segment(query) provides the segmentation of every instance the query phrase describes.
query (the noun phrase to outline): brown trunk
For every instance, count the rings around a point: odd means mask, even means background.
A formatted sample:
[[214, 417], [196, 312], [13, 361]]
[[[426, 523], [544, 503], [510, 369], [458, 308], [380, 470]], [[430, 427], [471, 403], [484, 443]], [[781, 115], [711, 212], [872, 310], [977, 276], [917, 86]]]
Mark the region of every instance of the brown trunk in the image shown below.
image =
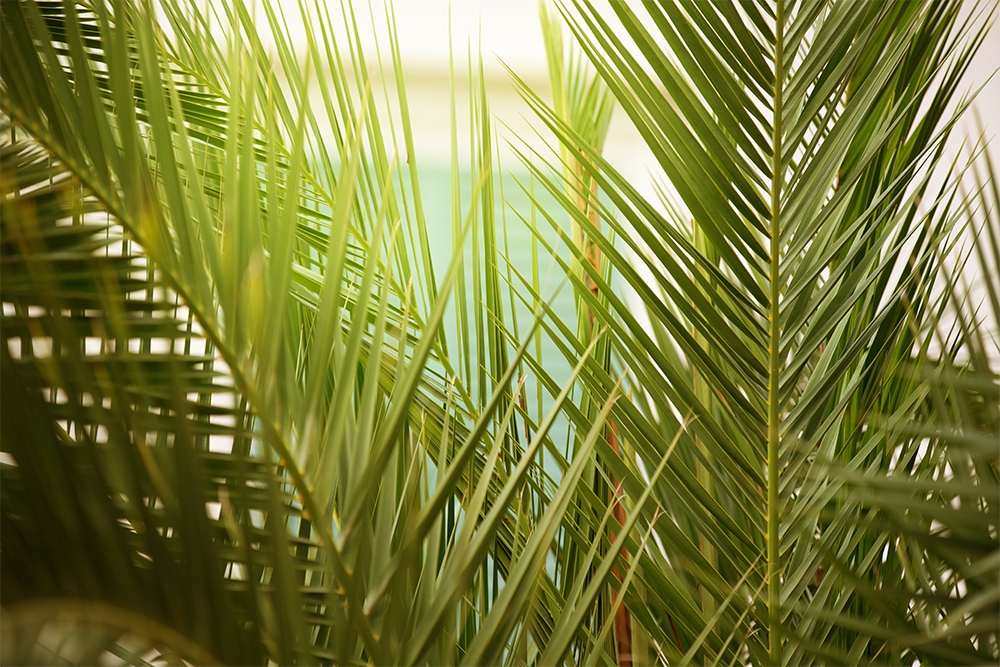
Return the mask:
[[[614, 619], [617, 653], [617, 664], [621, 667], [632, 666], [632, 649], [631, 616], [623, 602], [617, 611]], [[612, 476], [614, 498], [612, 511], [614, 518], [623, 526], [626, 519], [625, 509], [622, 503], [623, 493], [621, 483]], [[617, 436], [617, 429], [613, 421], [609, 417], [608, 440], [616, 455], [621, 456], [621, 451]], [[612, 572], [619, 582], [624, 581], [617, 565], [612, 568]], [[628, 561], [628, 553], [624, 546], [621, 552], [623, 560]], [[623, 591], [615, 591], [611, 603], [617, 602], [617, 597]], [[610, 539], [613, 544], [617, 535], [611, 530]]]
[[[629, 667], [633, 664], [632, 655], [632, 627], [630, 614], [623, 601], [615, 613], [614, 622], [615, 637], [618, 667]], [[582, 179], [584, 173], [581, 155], [574, 164], [574, 171], [579, 183], [576, 201], [577, 205], [596, 229], [600, 229], [598, 202], [598, 188], [596, 179], [591, 179], [589, 190], [585, 185]], [[602, 255], [599, 245], [581, 230], [576, 242], [581, 244], [588, 262], [595, 272], [600, 276]], [[626, 518], [625, 508], [622, 503], [623, 495], [622, 484], [612, 475], [609, 493], [614, 496], [608, 500], [613, 503], [612, 514], [619, 525], [624, 525]], [[608, 417], [607, 439], [612, 449], [619, 458], [622, 454], [617, 435], [617, 428], [612, 417]], [[585, 271], [584, 282], [594, 297], [599, 299], [600, 293], [599, 285]], [[593, 336], [595, 320], [593, 311], [587, 308], [588, 331]], [[620, 584], [623, 580], [623, 575], [616, 564], [611, 571]], [[616, 603], [618, 596], [624, 592], [619, 589], [612, 592], [612, 604]], [[623, 548], [621, 553], [623, 560], [628, 561], [628, 551]], [[616, 538], [616, 532], [610, 531], [610, 541], [613, 545]]]

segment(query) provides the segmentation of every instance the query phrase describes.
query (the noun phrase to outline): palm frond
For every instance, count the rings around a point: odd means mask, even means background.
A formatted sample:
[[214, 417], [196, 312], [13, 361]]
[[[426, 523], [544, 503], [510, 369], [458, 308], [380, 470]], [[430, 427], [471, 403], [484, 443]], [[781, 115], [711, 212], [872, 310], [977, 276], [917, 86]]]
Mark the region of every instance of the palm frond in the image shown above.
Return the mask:
[[[585, 170], [607, 196], [597, 215], [621, 242], [614, 243], [560, 191], [580, 186], [581, 177], [565, 175], [566, 158], [539, 168], [540, 154], [524, 161], [647, 308], [653, 330], [649, 332], [565, 233], [562, 242], [588, 274], [572, 283], [609, 335], [616, 355], [643, 401], [617, 404], [612, 416], [645, 470], [653, 468], [686, 409], [697, 417], [681, 440], [658, 493], [666, 514], [653, 530], [658, 551], [644, 573], [655, 567], [677, 582], [633, 605], [659, 608], [659, 628], [646, 628], [663, 645], [685, 650], [696, 640], [706, 661], [799, 662], [908, 661], [916, 657], [977, 662], [996, 654], [994, 632], [950, 640], [915, 611], [916, 599], [950, 597], [958, 579], [922, 577], [922, 589], [912, 585], [931, 555], [895, 558], [896, 539], [879, 528], [893, 516], [912, 513], [919, 483], [945, 486], [944, 465], [920, 458], [921, 472], [909, 472], [908, 503], [875, 490], [886, 476], [901, 484], [894, 457], [941, 431], [919, 398], [944, 364], [920, 354], [932, 335], [923, 323], [943, 306], [936, 283], [942, 255], [955, 233], [954, 179], [940, 193], [926, 191], [953, 120], [944, 110], [984, 32], [957, 23], [958, 6], [827, 3], [642, 5], [613, 2], [614, 18], [582, 0], [562, 6], [563, 17], [658, 161], [661, 201], [650, 201], [606, 162], [557, 107], [549, 108], [522, 83], [523, 95], [567, 150], [583, 150]], [[995, 523], [979, 513], [996, 483], [982, 472], [968, 476], [960, 512], [995, 547]], [[625, 460], [621, 468], [625, 490], [633, 499], [642, 493], [641, 475]], [[597, 372], [583, 378], [599, 401], [611, 376]], [[976, 328], [969, 323], [948, 344], [956, 352]], [[996, 377], [980, 362], [982, 387], [995, 387]], [[948, 454], [964, 460], [970, 451], [951, 440]], [[918, 505], [944, 522], [934, 500]], [[972, 550], [962, 557], [965, 568], [985, 555]], [[604, 299], [590, 298], [592, 280]], [[897, 440], [904, 423], [910, 440]]]
[[[4, 152], [4, 337], [12, 343], [3, 370], [13, 389], [4, 395], [4, 543], [5, 569], [21, 582], [4, 590], [5, 616], [33, 652], [38, 597], [78, 597], [119, 615], [104, 647], [121, 658], [133, 634], [163, 627], [180, 635], [147, 634], [151, 647], [188, 657], [194, 645], [226, 663], [420, 660], [467, 650], [473, 638], [458, 638], [456, 629], [500, 616], [498, 581], [516, 570], [526, 583], [536, 581], [550, 542], [517, 543], [521, 532], [543, 519], [550, 528], [560, 521], [544, 512], [557, 488], [534, 460], [540, 448], [555, 450], [548, 432], [573, 381], [527, 443], [513, 426], [515, 375], [524, 351], [499, 310], [497, 238], [481, 241], [494, 277], [485, 316], [494, 353], [475, 393], [450, 373], [441, 323], [462, 262], [457, 258], [437, 283], [421, 245], [400, 222], [408, 208], [394, 182], [399, 175], [367, 84], [348, 89], [346, 67], [367, 71], [357, 51], [346, 65], [330, 37], [309, 47], [338, 74], [321, 85], [327, 121], [339, 121], [335, 154], [327, 151], [291, 46], [278, 48], [290, 96], [285, 97], [243, 5], [227, 13], [229, 49], [216, 45], [210, 18], [191, 5], [165, 4], [174, 35], [159, 31], [149, 5], [4, 5], [3, 111], [10, 120]], [[460, 231], [494, 228], [488, 125], [482, 111], [483, 172], [474, 211]], [[74, 561], [59, 557], [58, 545], [37, 530], [46, 523], [75, 535], [106, 536], [108, 549]], [[320, 7], [306, 16], [324, 34], [333, 34], [331, 18]], [[469, 608], [462, 594], [473, 582], [484, 594], [482, 607]], [[558, 606], [519, 615], [517, 624], [556, 615]], [[74, 494], [35, 503], [53, 484]], [[517, 628], [506, 622], [492, 634], [502, 646]], [[42, 553], [54, 563], [47, 575], [31, 561]], [[28, 476], [47, 461], [63, 461], [61, 469]], [[94, 482], [79, 486], [66, 476], [75, 470]], [[280, 29], [281, 11], [269, 5], [268, 21]], [[454, 639], [449, 647], [437, 641], [442, 623]], [[81, 555], [102, 544], [80, 537]], [[80, 521], [76, 505], [96, 515]]]

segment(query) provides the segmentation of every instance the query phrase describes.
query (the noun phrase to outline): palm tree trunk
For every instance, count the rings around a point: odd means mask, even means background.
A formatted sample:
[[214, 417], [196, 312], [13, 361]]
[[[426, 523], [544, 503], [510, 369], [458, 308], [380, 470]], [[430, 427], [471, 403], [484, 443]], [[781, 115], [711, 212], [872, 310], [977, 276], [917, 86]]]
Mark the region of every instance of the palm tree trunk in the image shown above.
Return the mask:
[[[598, 206], [598, 187], [595, 178], [585, 179], [581, 158], [576, 158], [573, 166], [577, 181], [576, 204], [596, 229], [601, 229]], [[622, 603], [615, 612], [614, 623], [617, 663], [621, 667], [631, 667], [633, 662], [632, 649], [632, 626], [630, 614], [626, 606]], [[619, 525], [625, 525], [626, 514], [623, 502], [622, 483], [612, 475], [608, 501], [612, 506], [612, 515]], [[576, 241], [581, 244], [586, 258], [595, 273], [601, 274], [602, 254], [598, 245], [580, 230]], [[617, 435], [618, 431], [613, 418], [609, 416], [606, 432], [607, 442], [616, 455], [621, 457], [622, 453]], [[585, 284], [596, 299], [600, 297], [600, 286], [585, 271], [584, 276]], [[594, 334], [595, 316], [591, 309], [586, 308], [587, 332], [591, 338]], [[611, 571], [621, 583], [624, 577], [616, 565]], [[612, 596], [612, 604], [616, 603], [618, 595], [624, 592], [620, 590], [614, 590]], [[612, 530], [609, 535], [609, 539], [612, 544], [616, 541], [616, 533]], [[621, 553], [624, 560], [628, 561], [628, 551], [623, 548]]]

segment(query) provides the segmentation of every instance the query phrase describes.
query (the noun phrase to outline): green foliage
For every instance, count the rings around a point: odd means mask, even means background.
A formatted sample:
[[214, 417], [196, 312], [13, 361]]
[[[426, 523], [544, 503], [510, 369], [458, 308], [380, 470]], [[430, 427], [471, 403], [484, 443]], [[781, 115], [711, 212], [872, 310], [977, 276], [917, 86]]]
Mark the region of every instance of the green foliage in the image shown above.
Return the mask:
[[[940, 163], [958, 82], [985, 32], [958, 23], [958, 2], [613, 3], [611, 15], [582, 0], [559, 7], [579, 52], [565, 47], [553, 13], [543, 13], [556, 101], [552, 107], [512, 75], [560, 150], [523, 152], [527, 210], [514, 210], [534, 238], [531, 271], [510, 260], [503, 192], [481, 63], [470, 60], [472, 167], [462, 183], [454, 112], [451, 211], [425, 212], [395, 30], [390, 28], [391, 76], [373, 80], [351, 2], [335, 17], [326, 3], [230, 2], [3, 2], [0, 42], [0, 294], [3, 304], [0, 555], [3, 663], [450, 664], [981, 664], [999, 658], [1000, 347], [1000, 227], [998, 179], [984, 154], [970, 171]], [[613, 103], [636, 126], [657, 160], [658, 200], [648, 199], [601, 155]], [[568, 318], [541, 292], [539, 264], [558, 265], [577, 308]], [[435, 221], [450, 218], [452, 258], [436, 265], [430, 249]], [[305, 44], [290, 44], [285, 13], [305, 26]], [[628, 642], [614, 621], [628, 609]]]

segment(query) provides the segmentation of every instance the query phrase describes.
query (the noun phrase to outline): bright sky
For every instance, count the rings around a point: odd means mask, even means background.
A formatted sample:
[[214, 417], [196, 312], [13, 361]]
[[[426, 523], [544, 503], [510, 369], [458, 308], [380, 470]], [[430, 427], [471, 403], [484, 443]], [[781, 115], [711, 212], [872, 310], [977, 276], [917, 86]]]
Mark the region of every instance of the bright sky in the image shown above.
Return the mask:
[[[396, 17], [404, 69], [413, 72], [428, 73], [435, 70], [446, 72], [449, 46], [449, 7], [451, 14], [451, 33], [458, 63], [463, 63], [470, 42], [475, 54], [476, 42], [480, 39], [487, 72], [500, 76], [503, 70], [497, 59], [504, 61], [525, 78], [541, 84], [546, 81], [545, 56], [538, 14], [539, 0], [395, 0], [392, 4]], [[969, 87], [990, 81], [979, 97], [978, 106], [982, 122], [995, 134], [1000, 125], [1000, 77], [990, 78], [1000, 63], [1000, 29], [994, 27], [973, 63], [966, 78]], [[503, 121], [522, 128], [519, 117], [524, 111], [522, 107], [497, 98], [512, 90], [501, 85], [491, 96], [495, 113]], [[626, 130], [617, 127], [612, 129], [612, 137], [630, 143], [632, 138]], [[967, 132], [973, 132], [971, 118], [965, 126]], [[381, 2], [375, 1], [376, 11], [381, 11]], [[974, 3], [966, 0], [966, 6], [971, 8]], [[992, 155], [1000, 155], [995, 146]], [[356, 7], [364, 7], [363, 3], [356, 3]]]
[[[547, 94], [547, 73], [539, 17], [539, 0], [387, 0], [395, 14], [404, 69], [410, 80], [408, 91], [418, 143], [418, 153], [424, 161], [447, 160], [449, 131], [447, 73], [450, 43], [454, 45], [457, 69], [464, 69], [469, 47], [475, 57], [480, 45], [489, 82], [491, 110], [502, 125], [510, 126], [515, 134], [525, 139], [531, 139], [533, 125], [524, 117], [531, 114], [517, 97], [499, 61], [503, 60], [542, 94]], [[1000, 126], [1000, 77], [990, 78], [1000, 63], [1000, 29], [994, 27], [969, 70], [963, 90], [990, 81], [980, 95], [977, 105], [988, 135], [996, 134]], [[645, 173], [642, 142], [619, 111], [615, 116], [607, 143], [609, 159], [641, 177]], [[368, 2], [351, 2], [364, 34], [369, 34]], [[371, 0], [377, 26], [381, 29], [380, 46], [387, 51], [384, 33], [383, 0]], [[958, 133], [963, 136], [974, 134], [975, 126], [970, 115]], [[330, 0], [330, 11], [335, 14], [339, 11], [340, 1]], [[990, 151], [1000, 164], [1000, 151], [995, 145]], [[374, 43], [366, 39], [369, 55], [374, 53]], [[965, 5], [971, 10], [974, 0], [965, 0]], [[464, 96], [460, 85], [460, 106]]]
[[[539, 18], [539, 1], [534, 0], [412, 0], [394, 2], [401, 47], [407, 64], [424, 67], [447, 66], [449, 38], [448, 26], [450, 5], [452, 32], [457, 53], [464, 53], [469, 39], [474, 44], [481, 36], [483, 56], [494, 54], [516, 70], [544, 72], [545, 57]], [[495, 66], [496, 58], [487, 58], [491, 65]]]

